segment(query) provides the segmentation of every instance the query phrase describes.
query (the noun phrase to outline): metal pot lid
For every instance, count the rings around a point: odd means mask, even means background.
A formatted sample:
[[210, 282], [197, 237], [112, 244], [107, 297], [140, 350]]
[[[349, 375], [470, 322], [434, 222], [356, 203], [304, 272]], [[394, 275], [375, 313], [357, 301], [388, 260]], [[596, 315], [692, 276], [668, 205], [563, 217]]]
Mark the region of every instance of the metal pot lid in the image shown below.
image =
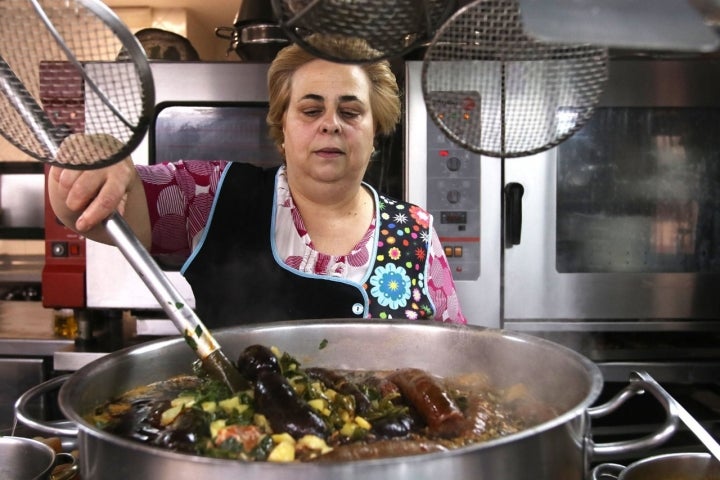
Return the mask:
[[185, 37], [173, 32], [167, 30], [155, 28], [145, 28], [136, 32], [135, 35], [145, 50], [149, 59], [156, 60], [187, 61], [197, 61], [200, 59], [197, 51], [189, 40]]

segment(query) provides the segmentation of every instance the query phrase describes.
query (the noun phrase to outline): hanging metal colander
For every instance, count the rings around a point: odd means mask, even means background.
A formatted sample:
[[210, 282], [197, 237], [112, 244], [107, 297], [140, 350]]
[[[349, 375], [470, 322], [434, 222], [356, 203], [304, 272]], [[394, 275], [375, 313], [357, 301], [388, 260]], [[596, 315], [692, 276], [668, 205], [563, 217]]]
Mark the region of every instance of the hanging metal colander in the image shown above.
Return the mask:
[[475, 152], [496, 157], [518, 157], [540, 152], [557, 145], [578, 130], [591, 115], [607, 79], [608, 49], [591, 45], [543, 43], [528, 36], [524, 31], [517, 0], [478, 0], [460, 9], [438, 30], [425, 55], [422, 71], [422, 88], [429, 116], [447, 136], [457, 143]]
[[[368, 62], [401, 55], [430, 40], [439, 26], [447, 19], [457, 7], [457, 0], [272, 0], [273, 9], [281, 27], [292, 40], [319, 57], [333, 61], [346, 62]], [[347, 49], [341, 52], [321, 50], [304, 39], [311, 34], [362, 40], [368, 43], [376, 52], [370, 53], [365, 50]]]

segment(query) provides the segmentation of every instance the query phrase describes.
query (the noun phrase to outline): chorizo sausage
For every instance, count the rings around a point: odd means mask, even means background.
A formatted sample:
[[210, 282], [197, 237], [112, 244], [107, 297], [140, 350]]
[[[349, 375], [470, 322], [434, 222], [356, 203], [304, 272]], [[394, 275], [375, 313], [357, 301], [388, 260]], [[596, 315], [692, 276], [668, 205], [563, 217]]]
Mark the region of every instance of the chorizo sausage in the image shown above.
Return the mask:
[[447, 438], [460, 436], [467, 427], [467, 422], [461, 410], [434, 378], [422, 370], [412, 368], [398, 370], [389, 375], [389, 380], [396, 384], [405, 398], [411, 403], [426, 422], [430, 433], [438, 436]]

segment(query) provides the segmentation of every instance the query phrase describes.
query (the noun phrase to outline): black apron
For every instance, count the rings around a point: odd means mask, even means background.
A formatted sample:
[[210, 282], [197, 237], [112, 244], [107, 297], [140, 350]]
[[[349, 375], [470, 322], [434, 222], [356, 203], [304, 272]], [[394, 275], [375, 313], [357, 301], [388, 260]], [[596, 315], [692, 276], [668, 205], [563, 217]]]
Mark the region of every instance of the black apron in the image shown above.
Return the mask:
[[362, 286], [331, 277], [312, 277], [277, 262], [272, 251], [272, 222], [277, 168], [264, 169], [243, 163], [233, 163], [228, 165], [218, 192], [202, 243], [183, 268], [183, 274], [191, 285], [196, 301], [196, 312], [205, 325], [211, 328], [286, 320], [328, 318], [361, 318], [367, 315], [368, 300]]

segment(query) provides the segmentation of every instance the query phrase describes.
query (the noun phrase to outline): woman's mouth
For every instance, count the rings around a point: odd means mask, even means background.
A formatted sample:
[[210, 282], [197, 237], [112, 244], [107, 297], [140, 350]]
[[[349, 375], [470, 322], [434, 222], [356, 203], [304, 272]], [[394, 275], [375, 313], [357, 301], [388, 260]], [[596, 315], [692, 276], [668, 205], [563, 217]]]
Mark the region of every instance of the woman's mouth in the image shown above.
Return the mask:
[[316, 154], [322, 157], [333, 157], [341, 155], [344, 153], [341, 149], [335, 148], [325, 148], [314, 151]]

